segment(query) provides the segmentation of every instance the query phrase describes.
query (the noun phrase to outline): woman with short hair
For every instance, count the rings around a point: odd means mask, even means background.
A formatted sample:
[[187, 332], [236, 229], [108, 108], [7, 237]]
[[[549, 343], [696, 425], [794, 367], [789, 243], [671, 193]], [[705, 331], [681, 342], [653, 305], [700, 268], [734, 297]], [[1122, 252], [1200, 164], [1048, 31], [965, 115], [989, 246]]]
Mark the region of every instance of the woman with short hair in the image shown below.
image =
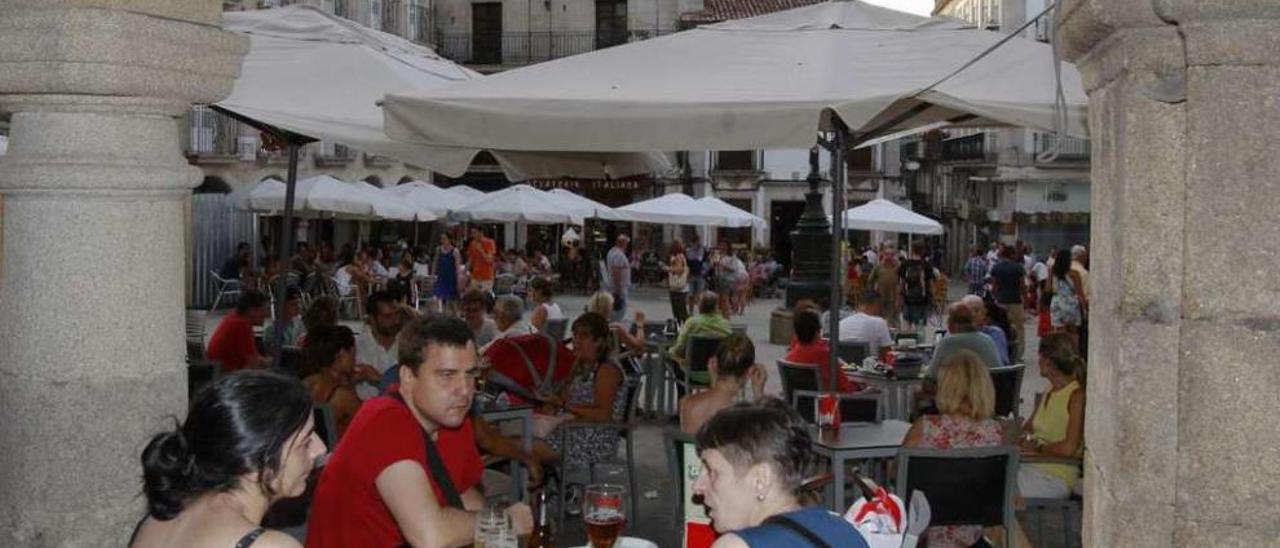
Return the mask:
[[[939, 366], [935, 402], [940, 414], [923, 416], [916, 420], [904, 439], [903, 446], [942, 449], [985, 447], [998, 446], [1002, 441], [1002, 428], [994, 419], [995, 393], [989, 370], [980, 356], [970, 350], [958, 350]], [[965, 548], [973, 545], [982, 537], [982, 526], [937, 526], [926, 529], [927, 545], [931, 548]]]
[[840, 516], [820, 506], [802, 507], [799, 498], [805, 472], [813, 458], [808, 425], [786, 404], [775, 398], [767, 398], [756, 404], [738, 404], [717, 413], [698, 431], [696, 445], [704, 469], [692, 487], [695, 493], [702, 496], [715, 530], [722, 534], [712, 546], [718, 548], [801, 546], [820, 546], [809, 540], [811, 536], [831, 547], [863, 548], [868, 545], [859, 532]]
[[184, 422], [177, 429], [155, 435], [142, 452], [143, 489], [147, 502], [147, 515], [139, 524], [128, 544], [131, 548], [182, 546], [221, 546], [243, 548], [300, 547], [299, 543], [287, 534], [262, 528], [260, 524], [268, 508], [277, 500], [303, 495], [316, 459], [327, 449], [314, 430], [311, 399], [296, 379], [264, 371], [241, 371], [219, 379], [197, 392]]

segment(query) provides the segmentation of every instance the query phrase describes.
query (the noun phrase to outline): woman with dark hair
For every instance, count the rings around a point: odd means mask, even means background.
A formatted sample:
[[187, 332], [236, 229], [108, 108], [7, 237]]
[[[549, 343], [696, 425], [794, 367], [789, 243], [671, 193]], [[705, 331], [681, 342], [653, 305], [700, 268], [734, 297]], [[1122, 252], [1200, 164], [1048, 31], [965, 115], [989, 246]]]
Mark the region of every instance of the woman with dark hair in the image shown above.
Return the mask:
[[564, 430], [557, 425], [567, 420], [582, 422], [615, 423], [625, 419], [626, 403], [623, 389], [625, 374], [620, 365], [612, 359], [608, 344], [610, 329], [605, 317], [597, 313], [588, 312], [580, 316], [572, 323], [571, 330], [575, 360], [570, 379], [559, 394], [543, 396], [543, 401], [549, 412], [554, 413], [552, 421], [544, 424], [543, 431], [548, 433], [534, 446], [534, 456], [545, 463], [560, 458], [571, 467], [599, 461], [617, 452], [619, 436], [617, 428], [608, 427], [580, 427]]
[[347, 426], [354, 417], [362, 402], [354, 387], [356, 383], [362, 381], [377, 383], [382, 376], [369, 366], [357, 366], [355, 359], [355, 338], [349, 327], [339, 325], [321, 327], [309, 333], [308, 344], [304, 350], [303, 382], [315, 405], [329, 405], [333, 412], [336, 430], [336, 439], [340, 439]]
[[529, 296], [534, 306], [529, 323], [539, 332], [542, 332], [548, 320], [562, 319], [566, 317], [560, 305], [554, 302], [554, 291], [550, 281], [542, 277], [535, 277], [529, 283]]
[[455, 311], [459, 298], [459, 272], [462, 263], [460, 251], [454, 246], [452, 238], [447, 234], [441, 234], [440, 243], [436, 251], [434, 264], [432, 270], [436, 275], [434, 287], [434, 296], [440, 300], [442, 310]]
[[311, 399], [297, 380], [265, 371], [243, 371], [220, 378], [197, 393], [184, 423], [176, 430], [155, 435], [142, 452], [143, 486], [148, 512], [129, 541], [130, 548], [183, 546], [300, 547], [293, 538], [281, 532], [264, 530], [259, 524], [271, 504], [278, 500], [302, 495], [316, 458], [325, 453], [326, 446], [314, 433]]
[[1078, 330], [1083, 320], [1084, 312], [1087, 308], [1087, 298], [1080, 289], [1084, 284], [1078, 272], [1072, 269], [1072, 260], [1070, 251], [1065, 249], [1058, 252], [1051, 273], [1050, 286], [1053, 296], [1050, 302], [1050, 320], [1053, 331], [1066, 332], [1074, 342], [1078, 340]]
[[829, 546], [863, 548], [868, 544], [856, 529], [841, 517], [820, 506], [802, 507], [799, 496], [805, 472], [813, 457], [808, 427], [790, 406], [775, 398], [766, 398], [757, 404], [737, 404], [718, 413], [702, 426], [696, 437], [697, 448], [704, 470], [692, 487], [695, 493], [702, 496], [715, 530], [722, 534], [712, 546], [716, 548], [799, 546], [822, 546], [809, 539], [814, 538]]

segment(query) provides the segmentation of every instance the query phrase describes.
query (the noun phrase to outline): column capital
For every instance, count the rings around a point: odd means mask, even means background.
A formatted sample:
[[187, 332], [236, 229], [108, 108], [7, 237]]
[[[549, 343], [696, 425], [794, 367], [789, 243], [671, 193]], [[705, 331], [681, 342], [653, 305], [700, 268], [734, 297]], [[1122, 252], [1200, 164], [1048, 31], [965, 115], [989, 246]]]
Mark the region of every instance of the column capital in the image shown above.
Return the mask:
[[[239, 74], [239, 61], [249, 48], [247, 38], [222, 30], [199, 11], [187, 19], [170, 9], [135, 12], [133, 3], [158, 8], [162, 2], [126, 2], [127, 12], [112, 1], [117, 10], [95, 6], [106, 2], [12, 2], [0, 9], [0, 72], [0, 111], [13, 112], [24, 109], [93, 112], [123, 107], [128, 111], [148, 110], [175, 116], [192, 103], [212, 103], [227, 95]], [[173, 1], [176, 6], [197, 4], [217, 6], [217, 2]], [[129, 106], [106, 98], [134, 98]]]

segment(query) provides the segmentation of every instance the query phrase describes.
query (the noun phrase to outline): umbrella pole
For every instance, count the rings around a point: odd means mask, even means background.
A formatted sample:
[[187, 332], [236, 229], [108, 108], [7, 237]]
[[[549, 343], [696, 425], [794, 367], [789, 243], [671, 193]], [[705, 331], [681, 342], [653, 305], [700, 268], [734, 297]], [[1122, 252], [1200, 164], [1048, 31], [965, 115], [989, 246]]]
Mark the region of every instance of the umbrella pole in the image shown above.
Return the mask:
[[840, 312], [843, 301], [843, 281], [840, 275], [842, 263], [842, 246], [844, 239], [843, 223], [846, 149], [848, 138], [848, 128], [837, 119], [833, 138], [830, 142], [832, 170], [832, 217], [833, 235], [832, 242], [831, 283], [828, 333], [829, 347], [829, 365], [830, 371], [828, 391], [835, 394], [838, 384], [836, 375], [841, 374], [839, 360], [839, 332]]
[[[278, 256], [280, 260], [285, 260], [286, 255], [293, 246], [294, 236], [292, 226], [297, 175], [299, 145], [296, 140], [290, 139], [288, 143], [288, 170], [286, 184], [285, 206], [283, 216], [283, 233], [278, 245]], [[276, 368], [282, 368], [283, 342], [285, 323], [285, 311], [287, 296], [287, 277], [283, 271], [278, 277], [276, 289], [276, 312], [272, 336], [272, 362]]]

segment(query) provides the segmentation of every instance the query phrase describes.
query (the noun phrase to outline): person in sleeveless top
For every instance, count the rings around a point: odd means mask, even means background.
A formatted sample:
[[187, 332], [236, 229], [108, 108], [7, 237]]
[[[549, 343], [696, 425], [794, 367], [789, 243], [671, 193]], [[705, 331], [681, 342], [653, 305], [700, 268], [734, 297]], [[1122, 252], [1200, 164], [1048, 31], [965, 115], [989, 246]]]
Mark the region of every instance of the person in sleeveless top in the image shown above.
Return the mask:
[[432, 271], [436, 273], [436, 278], [434, 288], [434, 296], [440, 299], [443, 309], [452, 311], [456, 309], [459, 296], [459, 278], [458, 274], [461, 263], [461, 254], [453, 244], [451, 237], [447, 234], [442, 234], [440, 238], [440, 244], [437, 250]]
[[564, 319], [566, 317], [560, 305], [554, 302], [554, 294], [551, 282], [545, 278], [535, 277], [529, 283], [529, 296], [534, 305], [530, 320], [532, 327], [539, 332], [543, 332], [548, 320]]
[[[575, 320], [571, 328], [575, 358], [571, 379], [558, 394], [543, 395], [545, 410], [562, 421], [571, 420], [599, 423], [612, 423], [624, 420], [627, 402], [624, 396], [625, 373], [616, 361], [612, 359], [609, 347], [609, 326], [604, 316], [588, 311]], [[535, 441], [534, 454], [540, 462], [549, 462], [560, 459], [571, 467], [600, 461], [617, 451], [619, 440], [618, 429], [606, 426], [563, 430], [556, 425], [543, 440]]]
[[272, 502], [304, 494], [315, 460], [327, 450], [314, 431], [311, 399], [296, 379], [265, 371], [242, 371], [221, 378], [197, 392], [184, 422], [176, 429], [155, 435], [142, 452], [143, 486], [148, 514], [141, 520], [127, 544], [132, 548], [171, 547], [299, 548], [300, 544], [286, 533], [264, 529], [259, 525]]
[[[1084, 365], [1070, 336], [1064, 333], [1053, 333], [1040, 340], [1039, 365], [1041, 375], [1049, 381], [1051, 387], [1022, 428], [1021, 452], [1024, 459], [1043, 457], [1073, 459], [1082, 457], [1084, 431], [1085, 391], [1081, 381]], [[1067, 464], [1025, 462], [1020, 465], [1018, 479], [1020, 495], [1025, 498], [1068, 498], [1078, 482], [1080, 467]]]
[[790, 406], [775, 398], [766, 398], [755, 404], [737, 404], [718, 413], [702, 426], [696, 437], [696, 446], [704, 468], [693, 487], [695, 493], [702, 496], [714, 529], [721, 534], [712, 548], [817, 547], [865, 548], [869, 545], [853, 525], [822, 507], [802, 507], [797, 496], [807, 467], [813, 458], [808, 427]]
[[322, 326], [309, 333], [308, 344], [304, 350], [303, 382], [315, 405], [329, 405], [333, 413], [336, 430], [335, 440], [340, 438], [360, 407], [362, 401], [356, 391], [355, 383], [361, 381], [377, 382], [381, 376], [369, 366], [357, 367], [355, 361], [356, 346], [353, 332], [346, 326]]
[[[969, 350], [959, 350], [941, 364], [938, 373], [936, 404], [940, 414], [923, 416], [915, 421], [904, 439], [903, 447], [916, 447], [940, 449], [987, 447], [996, 446], [1002, 443], [1002, 428], [993, 418], [995, 397], [995, 392], [987, 366], [979, 355]], [[975, 544], [982, 537], [982, 526], [959, 525], [930, 527], [926, 530], [927, 544], [930, 548], [966, 548]]]

